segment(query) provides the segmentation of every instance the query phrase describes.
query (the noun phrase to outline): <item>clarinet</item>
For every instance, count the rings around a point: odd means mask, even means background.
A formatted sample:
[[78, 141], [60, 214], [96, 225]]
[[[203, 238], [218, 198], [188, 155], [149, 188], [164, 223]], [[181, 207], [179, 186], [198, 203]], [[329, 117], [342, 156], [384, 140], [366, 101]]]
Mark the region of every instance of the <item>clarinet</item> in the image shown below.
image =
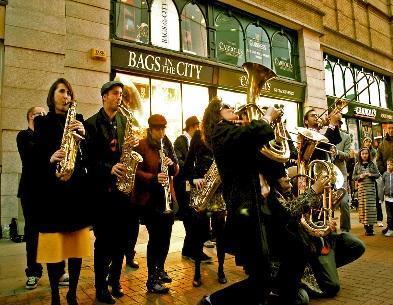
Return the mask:
[[168, 166], [163, 164], [166, 156], [165, 156], [163, 144], [163, 139], [161, 139], [161, 150], [160, 148], [159, 153], [161, 164], [161, 172], [164, 173], [168, 176], [167, 180], [163, 185], [164, 192], [165, 198], [165, 207], [164, 214], [169, 214], [173, 213], [172, 209], [171, 208], [171, 195], [170, 190], [169, 175]]

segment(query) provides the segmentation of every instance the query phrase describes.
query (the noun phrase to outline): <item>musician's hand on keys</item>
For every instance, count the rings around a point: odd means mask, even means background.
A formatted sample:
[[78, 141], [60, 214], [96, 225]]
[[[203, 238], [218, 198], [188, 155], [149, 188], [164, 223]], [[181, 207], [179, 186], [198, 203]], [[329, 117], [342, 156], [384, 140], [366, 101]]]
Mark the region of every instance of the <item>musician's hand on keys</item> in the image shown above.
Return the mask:
[[201, 178], [197, 179], [193, 179], [193, 184], [196, 186], [197, 190], [201, 190], [205, 184], [205, 179]]
[[164, 165], [167, 166], [171, 166], [175, 163], [168, 157], [165, 157], [164, 161]]
[[160, 172], [157, 176], [158, 182], [159, 183], [163, 185], [165, 185], [167, 183], [168, 179], [168, 175], [165, 175], [167, 174], [161, 172], [161, 174]]
[[311, 187], [313, 187], [312, 188], [316, 194], [321, 194], [326, 186], [330, 183], [329, 178], [327, 175], [322, 175], [318, 177], [318, 178]]
[[139, 138], [132, 136], [134, 137], [131, 137], [130, 141], [130, 145], [133, 147], [137, 147], [139, 144]]
[[282, 112], [282, 111], [273, 107], [268, 107], [263, 118], [267, 120], [270, 124], [276, 120], [281, 116]]
[[337, 230], [337, 224], [335, 220], [330, 220], [332, 221], [328, 221], [328, 225], [331, 231], [332, 232], [336, 232]]
[[63, 170], [65, 171], [59, 176], [59, 180], [63, 182], [64, 182], [68, 181], [71, 177], [72, 175], [71, 171], [67, 170]]
[[76, 120], [73, 120], [69, 125], [69, 130], [74, 131], [78, 134], [82, 136], [85, 136], [86, 132], [85, 133], [85, 129], [83, 125], [80, 121]]
[[333, 113], [330, 117], [330, 124], [336, 126], [338, 126], [340, 121], [342, 117], [341, 113], [339, 112], [335, 113]]
[[50, 158], [50, 163], [56, 163], [61, 161], [65, 158], [66, 154], [64, 150], [58, 149], [60, 150], [55, 151], [51, 157]]
[[114, 165], [111, 170], [111, 174], [114, 175], [119, 178], [123, 178], [126, 174], [127, 170], [124, 164], [122, 163], [118, 163]]

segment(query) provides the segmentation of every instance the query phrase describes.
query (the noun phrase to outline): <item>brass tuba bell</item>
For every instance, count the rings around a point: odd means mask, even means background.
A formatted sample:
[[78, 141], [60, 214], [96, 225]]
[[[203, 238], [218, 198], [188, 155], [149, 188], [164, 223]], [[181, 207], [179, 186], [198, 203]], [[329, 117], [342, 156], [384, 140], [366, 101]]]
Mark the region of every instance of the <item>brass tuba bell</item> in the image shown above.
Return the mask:
[[[264, 116], [265, 112], [256, 103], [256, 99], [259, 98], [261, 90], [267, 81], [277, 76], [274, 71], [260, 64], [249, 62], [247, 62], [242, 65], [248, 76], [247, 104], [238, 109], [238, 114], [245, 113], [249, 122], [254, 119], [260, 120]], [[278, 162], [284, 163], [289, 160], [290, 154], [286, 129], [280, 117], [278, 120], [272, 123], [274, 129], [275, 139], [271, 141], [260, 149], [260, 152], [268, 158]]]

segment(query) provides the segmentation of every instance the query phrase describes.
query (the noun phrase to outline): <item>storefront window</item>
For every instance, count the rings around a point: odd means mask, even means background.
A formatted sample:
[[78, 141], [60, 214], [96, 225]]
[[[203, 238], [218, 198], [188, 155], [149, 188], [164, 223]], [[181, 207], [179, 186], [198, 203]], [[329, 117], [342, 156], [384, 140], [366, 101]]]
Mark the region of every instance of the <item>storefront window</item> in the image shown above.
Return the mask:
[[209, 92], [207, 87], [198, 86], [194, 85], [182, 84], [182, 97], [183, 119], [183, 129], [185, 126], [185, 121], [188, 117], [196, 115], [201, 122], [204, 112], [209, 102]]
[[334, 69], [334, 84], [335, 96], [338, 97], [342, 96], [344, 93], [344, 92], [343, 73], [340, 65], [336, 64], [333, 69]]
[[363, 103], [369, 104], [369, 94], [368, 87], [369, 85], [367, 76], [362, 72], [358, 72], [357, 74], [358, 100]]
[[217, 96], [222, 99], [224, 103], [230, 105], [231, 107], [238, 108], [243, 105], [246, 104], [247, 98], [246, 94], [228, 91], [226, 90], [218, 89], [217, 92]]
[[267, 67], [271, 68], [270, 44], [268, 36], [265, 30], [261, 27], [250, 24], [247, 28], [246, 33], [247, 55], [247, 61], [261, 64]]
[[121, 0], [121, 2], [115, 2], [116, 18], [116, 37], [126, 39], [143, 43], [149, 43], [149, 21], [147, 1], [145, 0]]
[[179, 23], [179, 18], [176, 7], [172, 0], [154, 0], [151, 9], [151, 17], [152, 39], [152, 44], [161, 47], [177, 51], [180, 50]]
[[200, 9], [196, 4], [189, 3], [184, 7], [181, 18], [182, 36], [182, 46], [184, 52], [205, 57], [207, 57], [207, 37], [206, 22], [204, 17]]
[[161, 114], [166, 117], [167, 123], [166, 133], [172, 142], [180, 135], [182, 134], [182, 124], [181, 119], [182, 115], [181, 100], [181, 92], [180, 83], [164, 81], [153, 79], [151, 79], [151, 114]]
[[240, 23], [233, 17], [228, 16], [221, 12], [217, 17], [215, 22], [216, 30], [217, 61], [234, 65], [241, 66], [245, 61], [243, 32]]
[[325, 86], [326, 94], [330, 96], [334, 96], [334, 85], [332, 73], [332, 68], [330, 62], [326, 60], [324, 60], [325, 72]]
[[369, 84], [369, 89], [370, 99], [371, 105], [379, 107], [380, 105], [379, 89], [377, 80], [373, 77], [370, 77], [369, 80], [370, 86]]
[[344, 71], [345, 85], [345, 95], [347, 98], [348, 99], [353, 99], [355, 96], [355, 89], [353, 85], [354, 85], [354, 78], [352, 73], [349, 67], [345, 67]]
[[387, 99], [386, 88], [386, 84], [384, 79], [381, 79], [378, 84], [379, 89], [380, 93], [380, 103], [381, 107], [387, 108]]
[[134, 115], [138, 122], [141, 127], [148, 127], [147, 121], [150, 114], [150, 90], [149, 79], [147, 78], [138, 77], [120, 73], [117, 73], [115, 79], [120, 81], [126, 86], [132, 86], [132, 83], [136, 87], [139, 93], [141, 100], [141, 104], [136, 104], [134, 100], [133, 106], [136, 106], [132, 110]]
[[272, 37], [272, 51], [273, 63], [274, 69], [277, 75], [286, 77], [294, 79], [295, 77], [295, 73], [294, 66], [292, 60], [292, 54], [291, 43], [287, 36], [281, 32], [276, 32]]

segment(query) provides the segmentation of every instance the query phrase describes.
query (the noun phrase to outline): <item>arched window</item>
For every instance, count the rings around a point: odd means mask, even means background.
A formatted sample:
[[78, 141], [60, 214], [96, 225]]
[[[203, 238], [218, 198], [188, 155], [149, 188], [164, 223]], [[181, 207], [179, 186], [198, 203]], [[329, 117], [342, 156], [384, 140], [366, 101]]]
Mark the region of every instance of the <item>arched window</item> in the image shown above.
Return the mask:
[[343, 72], [341, 68], [341, 66], [338, 61], [337, 63], [335, 63], [333, 67], [334, 83], [335, 96], [338, 97], [342, 96], [344, 92]]
[[244, 63], [245, 59], [244, 48], [244, 36], [242, 28], [239, 22], [233, 17], [228, 16], [220, 12], [215, 21], [216, 33], [216, 43], [217, 59], [218, 61], [234, 65], [240, 66]]
[[173, 50], [180, 50], [179, 20], [178, 12], [175, 5], [172, 0], [154, 0], [152, 5], [151, 12], [151, 28], [152, 44], [161, 47]]
[[116, 37], [126, 39], [143, 43], [149, 43], [149, 23], [148, 6], [146, 0], [124, 0], [115, 3], [116, 17]]
[[204, 17], [197, 4], [188, 3], [184, 8], [182, 12], [181, 18], [182, 40], [182, 47], [184, 52], [205, 57], [207, 57], [207, 37], [206, 22]]
[[[354, 99], [355, 97], [355, 87], [353, 86], [354, 84], [354, 77], [350, 66], [348, 66], [344, 68], [344, 72], [345, 86], [346, 95], [345, 95], [347, 99]], [[352, 86], [352, 90], [351, 88]]]
[[357, 78], [356, 78], [358, 83], [357, 84], [357, 97], [358, 101], [362, 103], [369, 104], [370, 99], [369, 98], [369, 92], [368, 87], [369, 83], [368, 82], [368, 78], [364, 72], [360, 71], [358, 71], [357, 74]]
[[334, 88], [333, 75], [331, 63], [326, 59], [324, 60], [325, 72], [325, 84], [326, 94], [332, 96], [334, 96]]
[[261, 27], [257, 26], [253, 24], [249, 24], [246, 30], [246, 39], [247, 61], [258, 63], [270, 68], [271, 68], [271, 57], [270, 55], [271, 51], [269, 38], [265, 30]]
[[369, 79], [369, 89], [370, 99], [371, 105], [379, 107], [380, 105], [380, 100], [378, 82], [376, 78], [377, 77], [370, 76]]
[[379, 82], [380, 101], [381, 108], [382, 107], [387, 108], [387, 97], [386, 88], [387, 86], [386, 81], [383, 77]]
[[285, 34], [281, 32], [276, 32], [272, 38], [272, 48], [273, 66], [275, 71], [278, 75], [294, 79], [295, 75], [294, 63], [292, 61], [292, 53], [291, 42]]

